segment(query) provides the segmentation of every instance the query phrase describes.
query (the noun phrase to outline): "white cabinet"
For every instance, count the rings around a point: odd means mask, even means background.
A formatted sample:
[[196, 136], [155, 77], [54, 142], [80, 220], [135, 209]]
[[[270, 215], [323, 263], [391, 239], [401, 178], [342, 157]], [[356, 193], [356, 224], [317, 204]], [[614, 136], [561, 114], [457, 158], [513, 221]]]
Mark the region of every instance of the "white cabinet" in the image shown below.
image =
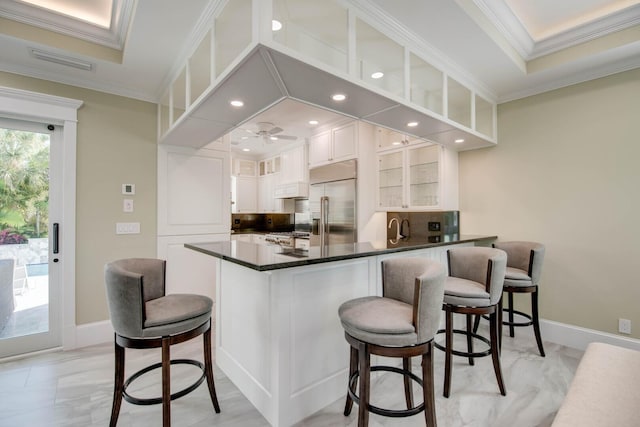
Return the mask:
[[257, 182], [255, 177], [247, 176], [232, 176], [232, 213], [252, 213], [257, 211]]
[[165, 145], [159, 145], [158, 150], [158, 225], [157, 223], [158, 235], [173, 235], [220, 233], [228, 233], [230, 228], [230, 162], [229, 152], [205, 148], [198, 149]]
[[424, 143], [425, 140], [389, 129], [378, 127], [376, 130], [376, 142], [377, 150], [380, 151], [399, 148], [406, 146]]
[[282, 199], [275, 199], [275, 189], [278, 182], [279, 174], [271, 174], [258, 177], [258, 212], [262, 213], [283, 212], [283, 204]]
[[235, 158], [232, 161], [232, 176], [241, 176], [256, 177], [256, 161], [247, 159]]
[[356, 158], [358, 153], [357, 150], [358, 141], [357, 122], [354, 122], [335, 128], [330, 131], [320, 133], [311, 137], [309, 143], [309, 165], [314, 166]]
[[280, 184], [285, 184], [301, 182], [308, 182], [308, 162], [305, 145], [301, 145], [301, 146], [285, 151], [280, 154], [281, 163], [280, 178]]
[[427, 143], [378, 154], [378, 203], [377, 208], [381, 210], [404, 209], [428, 209], [443, 208], [441, 201], [441, 159], [443, 146]]
[[230, 239], [233, 241], [252, 242], [252, 234], [231, 234], [231, 235]]
[[281, 166], [281, 162], [280, 155], [272, 158], [267, 159], [259, 161], [259, 175], [262, 176], [268, 175], [280, 172]]

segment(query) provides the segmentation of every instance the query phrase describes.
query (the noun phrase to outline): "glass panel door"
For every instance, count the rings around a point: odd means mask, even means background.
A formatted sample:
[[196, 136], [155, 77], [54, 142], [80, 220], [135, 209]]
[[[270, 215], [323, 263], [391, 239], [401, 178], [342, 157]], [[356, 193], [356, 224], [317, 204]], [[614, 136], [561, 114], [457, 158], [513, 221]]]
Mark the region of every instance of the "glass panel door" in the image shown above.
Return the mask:
[[440, 147], [436, 145], [431, 145], [409, 150], [409, 179], [410, 187], [409, 194], [411, 207], [431, 207], [439, 205], [439, 153]]
[[53, 125], [39, 124], [14, 120], [0, 119], [0, 358], [17, 354], [60, 346], [59, 303], [55, 275], [50, 275], [50, 243], [54, 230], [49, 221], [50, 206], [56, 203], [50, 199], [50, 190], [56, 185], [50, 162], [53, 142], [57, 134]]
[[378, 182], [378, 199], [379, 207], [404, 207], [403, 188], [403, 151], [397, 151], [391, 153], [379, 155]]

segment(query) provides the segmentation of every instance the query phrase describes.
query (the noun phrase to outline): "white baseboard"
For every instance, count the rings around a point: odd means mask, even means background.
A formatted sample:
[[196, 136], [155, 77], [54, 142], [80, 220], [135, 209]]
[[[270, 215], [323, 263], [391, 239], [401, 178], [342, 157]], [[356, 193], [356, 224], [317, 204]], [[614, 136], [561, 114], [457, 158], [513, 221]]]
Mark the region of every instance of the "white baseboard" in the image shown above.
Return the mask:
[[571, 325], [558, 322], [540, 319], [540, 323], [542, 340], [566, 346], [572, 348], [584, 351], [590, 342], [600, 342], [640, 351], [640, 340], [621, 336], [613, 334]]
[[[540, 322], [543, 341], [550, 342], [566, 346], [572, 348], [584, 351], [590, 342], [600, 342], [640, 351], [640, 340], [571, 325], [558, 322], [541, 319]], [[113, 341], [113, 329], [109, 320], [108, 320], [77, 326], [75, 336], [75, 348], [79, 348]], [[65, 345], [65, 350], [68, 349]]]
[[77, 326], [76, 331], [75, 347], [80, 348], [104, 343], [113, 341], [114, 332], [110, 320], [104, 320], [106, 321], [95, 322]]

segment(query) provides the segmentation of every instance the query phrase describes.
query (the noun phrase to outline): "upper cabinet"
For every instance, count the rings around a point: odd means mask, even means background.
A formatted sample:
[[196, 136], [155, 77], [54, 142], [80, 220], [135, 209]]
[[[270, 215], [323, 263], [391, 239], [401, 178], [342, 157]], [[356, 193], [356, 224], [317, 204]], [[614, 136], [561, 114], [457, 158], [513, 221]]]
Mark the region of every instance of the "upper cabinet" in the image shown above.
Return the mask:
[[[217, 3], [210, 10], [211, 15], [194, 36], [191, 51], [174, 68], [175, 72], [158, 105], [159, 140], [163, 143], [200, 148], [286, 97], [290, 97], [419, 138], [433, 141], [458, 151], [495, 145], [497, 132], [495, 95], [487, 92], [465, 69], [459, 69], [440, 52], [431, 50], [415, 36], [403, 30], [376, 10], [370, 10], [357, 0], [235, 0]], [[326, 135], [313, 137], [308, 161], [314, 166], [352, 156], [349, 145], [335, 145], [343, 136], [332, 132], [329, 142]], [[346, 96], [341, 102], [329, 96], [339, 92]]]
[[448, 209], [457, 209], [453, 204], [457, 204], [457, 192], [450, 195], [451, 187], [457, 188], [457, 153], [453, 153], [455, 157], [453, 163], [450, 156], [445, 155], [446, 149], [439, 144], [424, 143], [389, 151], [378, 154], [378, 181], [377, 210], [402, 210], [406, 209], [417, 210]]
[[233, 158], [232, 161], [232, 176], [237, 176], [256, 177], [256, 161], [247, 159]]
[[378, 127], [376, 132], [376, 142], [377, 150], [380, 151], [398, 148], [409, 145], [426, 142], [424, 140], [413, 136], [388, 129]]
[[305, 144], [300, 146], [280, 153], [281, 163], [281, 167], [280, 184], [285, 184], [303, 182], [308, 182], [308, 168], [307, 166], [308, 162], [306, 148]]
[[338, 127], [332, 129], [311, 137], [309, 141], [309, 166], [313, 167], [325, 164], [356, 158], [358, 154], [357, 150], [358, 144], [357, 122], [352, 122], [345, 125]]

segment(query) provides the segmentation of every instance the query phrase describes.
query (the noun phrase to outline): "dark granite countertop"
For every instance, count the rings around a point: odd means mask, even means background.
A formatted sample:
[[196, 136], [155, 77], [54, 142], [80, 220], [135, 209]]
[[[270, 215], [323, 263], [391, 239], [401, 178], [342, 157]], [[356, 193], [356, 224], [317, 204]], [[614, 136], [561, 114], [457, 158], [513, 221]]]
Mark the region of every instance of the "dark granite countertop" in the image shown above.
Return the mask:
[[452, 244], [495, 240], [498, 236], [472, 235], [443, 235], [440, 242], [430, 242], [425, 239], [415, 239], [411, 238], [378, 242], [367, 242], [333, 245], [323, 248], [314, 246], [307, 251], [296, 250], [275, 245], [264, 245], [238, 241], [231, 241], [187, 244], [183, 245], [190, 249], [244, 266], [259, 271], [265, 271], [337, 261], [404, 251], [428, 248]]

